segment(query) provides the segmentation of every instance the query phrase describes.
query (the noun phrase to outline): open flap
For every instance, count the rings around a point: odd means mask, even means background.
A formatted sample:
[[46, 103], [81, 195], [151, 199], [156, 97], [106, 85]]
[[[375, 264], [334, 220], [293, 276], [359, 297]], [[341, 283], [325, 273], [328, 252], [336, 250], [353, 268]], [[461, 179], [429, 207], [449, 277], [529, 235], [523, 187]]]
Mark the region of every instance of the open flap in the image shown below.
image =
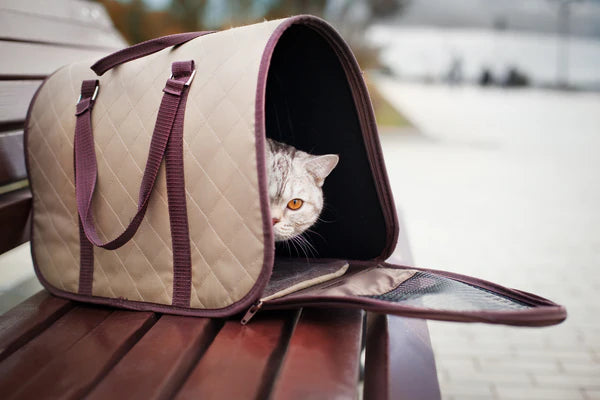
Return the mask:
[[397, 289], [404, 282], [412, 277], [416, 271], [412, 270], [403, 270], [387, 268], [373, 267], [356, 272], [343, 279], [337, 280], [334, 284], [318, 289], [317, 293], [324, 296], [375, 296], [384, 295]]
[[360, 308], [371, 311], [421, 318], [453, 321], [474, 322], [483, 322], [514, 325], [537, 326], [557, 324], [566, 318], [566, 311], [563, 307], [541, 297], [478, 279], [448, 272], [398, 266], [385, 263], [373, 266], [351, 264], [346, 273], [325, 283], [314, 286], [265, 302], [265, 308], [280, 308], [306, 306], [349, 307]]
[[274, 263], [273, 271], [270, 279], [263, 293], [261, 301], [266, 301], [281, 297], [331, 280], [341, 276], [346, 272], [349, 266], [348, 262], [343, 260], [317, 260], [287, 259], [277, 258]]

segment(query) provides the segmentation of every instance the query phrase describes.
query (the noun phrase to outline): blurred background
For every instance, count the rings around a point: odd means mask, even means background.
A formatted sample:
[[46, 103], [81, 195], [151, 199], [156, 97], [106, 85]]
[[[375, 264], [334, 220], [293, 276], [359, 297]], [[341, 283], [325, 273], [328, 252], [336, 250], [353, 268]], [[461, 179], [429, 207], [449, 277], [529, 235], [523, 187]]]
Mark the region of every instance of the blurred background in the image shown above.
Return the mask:
[[[395, 256], [419, 265], [472, 275], [542, 295], [566, 306], [570, 317], [560, 326], [539, 329], [429, 322], [443, 399], [600, 399], [600, 206], [600, 0], [307, 0], [295, 1], [273, 0], [99, 0], [103, 8], [91, 7], [82, 20], [107, 17], [123, 36], [110, 43], [133, 43], [177, 32], [220, 29], [303, 13], [319, 15], [334, 25], [351, 46], [365, 74], [376, 113], [388, 171], [407, 240]], [[0, 295], [2, 312], [40, 287], [28, 271], [20, 270], [9, 277], [3, 277]], [[26, 244], [0, 258], [0, 264], [16, 267], [29, 253]]]

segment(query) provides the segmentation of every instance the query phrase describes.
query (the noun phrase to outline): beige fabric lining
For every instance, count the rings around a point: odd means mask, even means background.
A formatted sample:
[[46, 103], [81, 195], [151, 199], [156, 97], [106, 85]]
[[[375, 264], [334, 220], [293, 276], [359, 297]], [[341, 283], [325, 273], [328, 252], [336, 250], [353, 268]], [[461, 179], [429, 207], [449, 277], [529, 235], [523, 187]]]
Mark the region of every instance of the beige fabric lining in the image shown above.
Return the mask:
[[345, 264], [336, 271], [332, 273], [326, 274], [310, 279], [301, 282], [291, 286], [285, 289], [272, 294], [272, 295], [259, 299], [264, 302], [282, 297], [298, 291], [304, 289], [329, 281], [336, 278], [340, 277], [345, 274], [349, 267], [349, 264]]
[[316, 290], [312, 295], [327, 296], [371, 296], [384, 294], [394, 289], [417, 273], [413, 270], [406, 270], [377, 267], [359, 272], [331, 286]]

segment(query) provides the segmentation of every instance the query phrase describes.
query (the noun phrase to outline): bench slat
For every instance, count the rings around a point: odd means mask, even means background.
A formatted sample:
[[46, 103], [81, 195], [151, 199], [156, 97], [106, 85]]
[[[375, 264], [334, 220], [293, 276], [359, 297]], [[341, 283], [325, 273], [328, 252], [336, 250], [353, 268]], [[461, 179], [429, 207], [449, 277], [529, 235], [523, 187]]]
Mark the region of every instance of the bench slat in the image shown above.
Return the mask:
[[23, 130], [0, 133], [0, 186], [16, 181], [24, 179], [26, 176], [26, 171], [24, 157], [23, 134]]
[[278, 369], [294, 323], [297, 318], [297, 310], [286, 312], [261, 312], [246, 326], [241, 325], [239, 319], [235, 319], [227, 321], [205, 354], [199, 362], [177, 395], [176, 399], [258, 399], [267, 398], [271, 383]]
[[[117, 50], [127, 45], [117, 32], [101, 26], [88, 24], [84, 25], [77, 21], [50, 18], [46, 16], [34, 15], [13, 10], [0, 9], [0, 25], [2, 29], [1, 35], [3, 39], [51, 43], [91, 48], [102, 48], [111, 51]], [[35, 29], [30, 28], [35, 25]]]
[[0, 363], [0, 392], [7, 396], [17, 390], [33, 376], [32, 371], [40, 370], [55, 357], [66, 351], [76, 342], [91, 331], [109, 315], [111, 311], [107, 308], [75, 307], [68, 312], [36, 337], [20, 348]]
[[0, 125], [10, 123], [21, 122], [25, 120], [29, 104], [35, 92], [42, 82], [42, 80], [9, 80], [5, 81], [0, 81]]
[[89, 59], [90, 65], [94, 62], [110, 53], [110, 51], [104, 51], [40, 44], [0, 41], [0, 54], [10, 54], [14, 56], [10, 57], [0, 57], [0, 77], [4, 76], [15, 77], [45, 77], [64, 65], [74, 62]]
[[26, 188], [0, 195], [0, 226], [13, 227], [10, 229], [0, 229], [0, 254], [15, 247], [29, 239], [30, 224], [27, 222], [30, 214], [31, 206], [31, 191]]
[[200, 356], [215, 336], [221, 324], [219, 320], [203, 318], [182, 317], [167, 315], [163, 315], [159, 320], [110, 372], [90, 394], [86, 399], [98, 399], [121, 398], [146, 400], [153, 399], [171, 398]]
[[289, 344], [288, 351], [273, 391], [273, 399], [352, 399], [357, 397], [357, 388], [362, 332], [363, 312], [359, 310], [343, 309], [330, 310], [304, 308]]
[[41, 291], [38, 293], [4, 314], [0, 316], [0, 360], [5, 358], [30, 340], [63, 315], [73, 307], [73, 303], [69, 301], [52, 296], [47, 291]]
[[139, 339], [154, 323], [156, 319], [153, 313], [143, 312], [114, 311], [95, 328], [64, 353], [58, 355], [25, 385], [20, 387], [15, 394], [14, 398], [59, 398], [64, 399], [81, 398], [98, 382]]
[[434, 357], [432, 351], [426, 321], [389, 315], [381, 315], [368, 313], [364, 392], [364, 400], [441, 399]]
[[70, 22], [103, 27], [107, 29], [112, 29], [112, 22], [103, 5], [81, 0], [54, 0], [50, 2], [46, 0], [30, 0], [26, 1], [20, 0], [3, 0], [0, 4], [0, 9], [9, 10], [31, 15], [35, 15], [53, 19], [62, 20], [66, 22]]

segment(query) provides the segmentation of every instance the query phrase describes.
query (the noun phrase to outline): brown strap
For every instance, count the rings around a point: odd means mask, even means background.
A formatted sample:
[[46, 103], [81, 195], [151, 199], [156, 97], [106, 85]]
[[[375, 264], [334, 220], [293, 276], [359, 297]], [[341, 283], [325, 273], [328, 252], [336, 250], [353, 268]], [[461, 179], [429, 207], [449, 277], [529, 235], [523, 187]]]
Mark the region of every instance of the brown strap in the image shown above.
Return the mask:
[[[78, 293], [86, 295], [92, 295], [93, 279], [93, 265], [94, 261], [93, 246], [91, 242], [86, 238], [81, 218], [78, 214], [79, 235], [80, 241], [80, 269]], [[95, 95], [97, 94], [98, 82], [97, 80], [89, 80], [82, 83], [80, 99], [85, 98], [95, 99]], [[74, 167], [76, 163], [75, 151], [74, 154]], [[75, 175], [75, 181], [77, 178]]]
[[[185, 108], [189, 90], [182, 93], [179, 107], [177, 111], [171, 135], [166, 152], [166, 180], [173, 255], [173, 287], [172, 304], [176, 306], [189, 307], [191, 291], [191, 255], [186, 201], [183, 154], [183, 131]], [[172, 68], [174, 78], [180, 75], [189, 76], [189, 68], [193, 69], [193, 61], [191, 66], [184, 63], [174, 63]]]
[[80, 101], [77, 105], [74, 147], [75, 165], [75, 185], [78, 211], [80, 218], [81, 266], [79, 287], [81, 292], [91, 293], [93, 274], [93, 253], [88, 252], [92, 245], [111, 250], [121, 247], [131, 239], [138, 229], [144, 217], [162, 160], [166, 157], [167, 183], [173, 252], [174, 276], [173, 305], [189, 306], [191, 278], [191, 262], [183, 170], [183, 121], [188, 88], [194, 73], [194, 61], [172, 63], [172, 77], [167, 80], [157, 118], [151, 142], [149, 155], [142, 179], [138, 201], [138, 210], [126, 229], [116, 238], [105, 243], [100, 240], [96, 231], [91, 210], [91, 203], [97, 178], [97, 164], [91, 124], [91, 113], [98, 88], [98, 80], [89, 80], [83, 81]]
[[99, 60], [90, 67], [98, 76], [103, 75], [108, 70], [125, 62], [134, 60], [159, 51], [169, 47], [181, 44], [198, 37], [215, 32], [213, 31], [202, 31], [200, 32], [192, 32], [170, 35], [153, 39], [134, 45], [111, 54]]
[[80, 268], [78, 292], [84, 295], [92, 295], [93, 281], [93, 268], [94, 260], [93, 245], [86, 237], [81, 220], [78, 215], [79, 228], [80, 250]]

